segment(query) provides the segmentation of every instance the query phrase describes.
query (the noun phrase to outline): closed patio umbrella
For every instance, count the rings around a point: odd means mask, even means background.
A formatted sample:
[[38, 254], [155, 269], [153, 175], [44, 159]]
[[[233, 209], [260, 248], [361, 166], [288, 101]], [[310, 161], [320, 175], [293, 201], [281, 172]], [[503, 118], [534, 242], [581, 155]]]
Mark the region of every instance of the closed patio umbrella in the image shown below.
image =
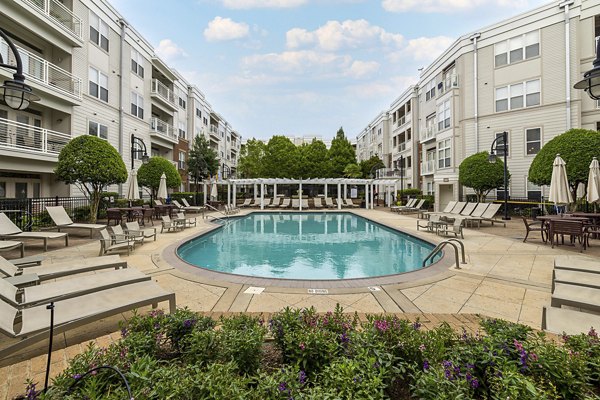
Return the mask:
[[130, 178], [128, 183], [127, 198], [129, 200], [136, 200], [140, 199], [139, 192], [139, 186], [138, 184], [136, 170], [132, 169], [130, 174]]
[[158, 190], [157, 197], [161, 199], [166, 199], [168, 196], [167, 192], [166, 177], [165, 173], [163, 172], [160, 179], [160, 182]]
[[589, 169], [588, 182], [586, 196], [586, 200], [590, 203], [594, 203], [600, 201], [600, 164], [595, 156], [590, 165]]
[[573, 202], [573, 201], [568, 181], [565, 162], [558, 153], [553, 163], [553, 169], [551, 178], [550, 189], [548, 200], [556, 204], [568, 204]]
[[218, 196], [217, 182], [213, 182], [211, 190], [211, 195], [210, 193], [211, 200], [212, 200], [216, 201]]

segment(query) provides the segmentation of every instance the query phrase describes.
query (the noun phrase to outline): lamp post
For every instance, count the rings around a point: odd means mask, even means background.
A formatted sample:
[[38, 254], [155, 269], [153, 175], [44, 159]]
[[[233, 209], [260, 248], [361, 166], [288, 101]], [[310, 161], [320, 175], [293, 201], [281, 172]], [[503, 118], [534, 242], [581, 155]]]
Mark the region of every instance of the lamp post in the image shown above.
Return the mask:
[[0, 88], [2, 94], [2, 98], [9, 107], [16, 110], [23, 110], [29, 107], [31, 102], [39, 101], [41, 99], [34, 94], [30, 86], [25, 83], [25, 78], [23, 74], [23, 64], [19, 53], [16, 47], [3, 30], [0, 28], [0, 35], [8, 45], [14, 56], [16, 64], [16, 66], [6, 63], [4, 61], [0, 53], [0, 67], [10, 69], [16, 71], [13, 75], [13, 80], [5, 80], [3, 85]]
[[597, 42], [596, 54], [596, 58], [593, 62], [593, 68], [585, 73], [584, 74], [584, 79], [578, 82], [574, 86], [574, 88], [586, 91], [591, 98], [595, 100], [600, 100], [600, 39]]
[[488, 159], [489, 163], [495, 163], [497, 158], [495, 153], [498, 149], [498, 143], [502, 144], [503, 152], [503, 158], [504, 166], [503, 164], [504, 182], [504, 215], [503, 220], [509, 220], [511, 219], [508, 214], [508, 180], [507, 157], [508, 131], [505, 131], [493, 141], [491, 145], [490, 152]]
[[131, 135], [131, 169], [134, 170], [134, 159], [136, 154], [142, 154], [142, 163], [147, 164], [149, 160], [149, 157], [147, 153], [147, 149], [145, 144], [141, 138], [135, 137], [133, 133]]
[[403, 187], [404, 178], [404, 169], [405, 157], [401, 154], [397, 161], [399, 165], [400, 171], [400, 181], [401, 185], [400, 196], [400, 200], [401, 204], [404, 204], [403, 199], [404, 192], [403, 194], [404, 186]]

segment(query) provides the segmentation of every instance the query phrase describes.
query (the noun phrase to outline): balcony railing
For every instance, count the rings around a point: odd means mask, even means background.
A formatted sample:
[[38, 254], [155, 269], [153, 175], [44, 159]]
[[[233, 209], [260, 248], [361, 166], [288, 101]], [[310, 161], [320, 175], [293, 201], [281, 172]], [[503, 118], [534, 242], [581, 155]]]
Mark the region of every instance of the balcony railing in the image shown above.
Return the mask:
[[151, 95], [156, 95], [175, 108], [175, 102], [174, 95], [171, 89], [170, 89], [164, 84], [155, 78], [153, 81], [152, 79]]
[[423, 142], [431, 139], [435, 137], [435, 127], [433, 126], [428, 126], [421, 132], [420, 137], [420, 141]]
[[0, 149], [17, 149], [32, 153], [50, 155], [57, 157], [64, 146], [71, 140], [71, 136], [67, 134], [9, 120], [0, 117]]
[[160, 135], [172, 141], [178, 142], [178, 137], [174, 130], [172, 126], [165, 122], [155, 117], [152, 117], [150, 123], [151, 131]]
[[[45, 86], [74, 97], [81, 100], [82, 96], [81, 92], [82, 80], [78, 77], [38, 56], [18, 46], [16, 46], [22, 60], [23, 68], [23, 72], [27, 79], [30, 79]], [[9, 50], [8, 44], [0, 37], [0, 54], [3, 60], [8, 64], [16, 66], [16, 62], [13, 52]]]
[[82, 23], [81, 19], [59, 1], [57, 0], [20, 0], [32, 6], [47, 17], [72, 33], [80, 39], [83, 39], [82, 30]]
[[456, 74], [445, 75], [444, 86], [444, 88], [446, 91], [450, 89], [458, 87], [458, 75]]
[[426, 175], [433, 174], [435, 171], [435, 160], [428, 160], [421, 163], [421, 175]]
[[406, 150], [407, 146], [407, 143], [409, 142], [401, 142], [403, 143], [399, 143], [398, 148], [398, 152], [401, 152]]
[[209, 131], [211, 136], [213, 136], [218, 139], [219, 137], [218, 127], [214, 125], [210, 125], [210, 129]]

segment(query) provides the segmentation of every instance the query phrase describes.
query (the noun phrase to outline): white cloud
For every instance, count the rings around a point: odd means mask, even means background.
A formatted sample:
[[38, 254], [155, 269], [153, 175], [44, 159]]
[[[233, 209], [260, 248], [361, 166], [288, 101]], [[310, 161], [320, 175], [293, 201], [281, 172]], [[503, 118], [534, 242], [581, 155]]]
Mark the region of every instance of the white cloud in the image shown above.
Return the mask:
[[275, 53], [261, 54], [245, 57], [242, 61], [243, 65], [247, 67], [258, 67], [262, 68], [268, 66], [277, 71], [301, 73], [305, 72], [309, 69], [318, 68], [346, 68], [351, 65], [351, 57], [338, 55], [330, 53], [322, 53], [310, 50], [305, 50], [301, 51], [288, 51], [280, 53]]
[[403, 38], [401, 34], [393, 34], [378, 26], [372, 25], [364, 19], [358, 20], [347, 20], [342, 22], [336, 21], [329, 21], [324, 25], [313, 31], [309, 31], [299, 28], [293, 28], [286, 33], [286, 44], [288, 48], [293, 49], [309, 45], [314, 45], [326, 51], [335, 51], [345, 48], [357, 48], [373, 46], [375, 44], [380, 44], [397, 46], [401, 45]]
[[187, 55], [183, 49], [178, 46], [170, 39], [164, 39], [159, 42], [159, 46], [154, 49], [155, 53], [161, 58], [166, 61], [172, 61], [175, 59], [183, 57], [187, 57]]
[[382, 6], [386, 11], [393, 12], [405, 12], [412, 11], [428, 13], [449, 13], [473, 9], [482, 6], [486, 6], [517, 7], [519, 8], [527, 6], [528, 0], [382, 0]]
[[296, 7], [301, 6], [308, 3], [308, 0], [222, 0], [223, 6], [230, 9], [240, 9], [263, 8], [292, 8]]
[[346, 73], [349, 76], [355, 78], [362, 78], [370, 75], [378, 71], [380, 67], [380, 63], [373, 61], [361, 61], [357, 60], [352, 63]]
[[249, 34], [250, 28], [246, 23], [239, 23], [235, 22], [229, 18], [223, 18], [218, 16], [209, 22], [208, 26], [204, 31], [204, 37], [209, 41], [223, 41], [239, 39], [246, 37]]
[[415, 76], [393, 76], [381, 81], [375, 81], [353, 85], [347, 86], [345, 91], [350, 98], [374, 98], [379, 99], [386, 96], [391, 97], [396, 96], [410, 86], [418, 82], [418, 78]]
[[435, 37], [422, 37], [409, 40], [404, 52], [415, 60], [420, 61], [428, 62], [433, 60], [437, 57], [453, 43], [454, 39], [444, 36], [439, 36]]

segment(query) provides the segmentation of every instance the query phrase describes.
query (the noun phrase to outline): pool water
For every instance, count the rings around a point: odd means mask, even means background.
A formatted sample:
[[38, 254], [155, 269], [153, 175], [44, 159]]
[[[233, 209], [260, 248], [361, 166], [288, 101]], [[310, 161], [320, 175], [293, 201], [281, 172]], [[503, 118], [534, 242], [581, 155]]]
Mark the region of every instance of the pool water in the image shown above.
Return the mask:
[[220, 272], [261, 277], [316, 280], [362, 278], [389, 275], [413, 271], [421, 268], [422, 262], [433, 249], [433, 245], [407, 234], [393, 230], [351, 213], [253, 213], [246, 216], [232, 219], [229, 223], [209, 233], [195, 238], [179, 247], [177, 251], [180, 258], [193, 265]]

